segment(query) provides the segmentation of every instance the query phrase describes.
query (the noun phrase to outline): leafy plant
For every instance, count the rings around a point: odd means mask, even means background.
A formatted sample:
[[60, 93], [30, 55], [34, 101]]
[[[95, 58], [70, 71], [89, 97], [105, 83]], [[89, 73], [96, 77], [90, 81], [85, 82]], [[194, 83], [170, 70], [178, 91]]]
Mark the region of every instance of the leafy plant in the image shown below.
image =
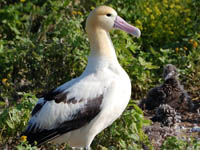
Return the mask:
[[182, 140], [177, 138], [173, 136], [172, 137], [168, 137], [164, 142], [161, 148], [163, 150], [183, 150], [183, 149], [187, 150], [191, 149], [194, 150], [198, 150], [200, 147], [200, 142], [198, 140], [194, 139], [190, 139], [190, 141]]
[[20, 141], [22, 142], [18, 145], [16, 147], [17, 150], [37, 150], [39, 149], [35, 146], [30, 146], [32, 145], [28, 144], [26, 140], [22, 140], [24, 141]]
[[0, 144], [6, 143], [11, 139], [16, 140], [24, 129], [27, 124], [28, 120], [29, 120], [31, 111], [36, 103], [37, 98], [33, 95], [29, 93], [18, 93], [23, 96], [22, 97], [20, 101], [21, 102], [19, 102], [8, 108], [4, 109], [4, 110], [0, 115], [0, 130], [1, 128], [0, 137]]

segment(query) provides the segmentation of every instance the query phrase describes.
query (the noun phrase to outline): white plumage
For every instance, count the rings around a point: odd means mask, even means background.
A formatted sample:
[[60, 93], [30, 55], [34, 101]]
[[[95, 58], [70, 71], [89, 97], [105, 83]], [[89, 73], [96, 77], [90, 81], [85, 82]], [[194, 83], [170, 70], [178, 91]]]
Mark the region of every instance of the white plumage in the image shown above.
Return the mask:
[[90, 41], [91, 53], [88, 59], [88, 64], [85, 70], [80, 77], [73, 79], [48, 93], [48, 94], [38, 100], [38, 102], [33, 110], [32, 115], [27, 128], [23, 134], [27, 136], [30, 143], [36, 141], [39, 145], [45, 142], [50, 141], [57, 143], [67, 142], [72, 147], [82, 147], [89, 149], [92, 141], [97, 134], [110, 125], [122, 114], [129, 101], [131, 93], [131, 85], [130, 80], [127, 74], [123, 69], [118, 62], [113, 45], [108, 32], [110, 30], [117, 24], [122, 24], [122, 27], [116, 27], [140, 36], [140, 31], [136, 28], [129, 25], [129, 30], [127, 31], [124, 21], [116, 22], [117, 14], [112, 8], [105, 6], [101, 6], [92, 11], [87, 19], [86, 28]]

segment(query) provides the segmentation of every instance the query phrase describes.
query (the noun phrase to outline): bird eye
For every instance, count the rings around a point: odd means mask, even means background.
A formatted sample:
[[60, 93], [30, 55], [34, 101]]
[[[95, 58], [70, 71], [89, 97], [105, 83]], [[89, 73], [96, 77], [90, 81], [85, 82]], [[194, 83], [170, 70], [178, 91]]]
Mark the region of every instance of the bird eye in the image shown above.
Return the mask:
[[108, 13], [108, 14], [105, 15], [109, 17], [112, 15]]

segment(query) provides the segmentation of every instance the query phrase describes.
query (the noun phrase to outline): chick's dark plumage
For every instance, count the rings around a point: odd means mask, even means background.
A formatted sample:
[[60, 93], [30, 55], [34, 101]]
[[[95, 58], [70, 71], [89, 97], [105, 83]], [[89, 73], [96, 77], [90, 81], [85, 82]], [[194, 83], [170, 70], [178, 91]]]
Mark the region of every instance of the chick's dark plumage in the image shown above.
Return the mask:
[[146, 98], [142, 99], [139, 105], [142, 109], [152, 110], [158, 107], [162, 104], [167, 104], [171, 106], [172, 108], [177, 109], [183, 108], [189, 110], [191, 110], [193, 106], [189, 96], [180, 83], [177, 77], [178, 76], [178, 72], [175, 66], [171, 64], [169, 64], [165, 66], [163, 72], [164, 83], [162, 85], [152, 88], [148, 93]]

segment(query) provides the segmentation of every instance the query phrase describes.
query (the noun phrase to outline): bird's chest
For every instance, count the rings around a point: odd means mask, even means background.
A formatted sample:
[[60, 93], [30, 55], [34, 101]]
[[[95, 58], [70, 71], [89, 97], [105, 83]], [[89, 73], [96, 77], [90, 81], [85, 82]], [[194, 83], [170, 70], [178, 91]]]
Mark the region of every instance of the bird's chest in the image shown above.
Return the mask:
[[118, 117], [124, 110], [128, 104], [129, 100], [130, 100], [131, 92], [131, 84], [128, 76], [122, 76], [124, 77], [119, 77], [116, 81], [111, 84], [110, 89], [108, 89], [108, 93], [105, 95], [108, 95], [105, 99], [103, 106], [106, 109], [110, 112], [114, 112], [109, 114], [116, 115]]
[[179, 99], [180, 95], [181, 97], [180, 89], [176, 87], [174, 87], [170, 85], [165, 85], [163, 88], [165, 92], [166, 96], [166, 102], [177, 101], [175, 100]]

